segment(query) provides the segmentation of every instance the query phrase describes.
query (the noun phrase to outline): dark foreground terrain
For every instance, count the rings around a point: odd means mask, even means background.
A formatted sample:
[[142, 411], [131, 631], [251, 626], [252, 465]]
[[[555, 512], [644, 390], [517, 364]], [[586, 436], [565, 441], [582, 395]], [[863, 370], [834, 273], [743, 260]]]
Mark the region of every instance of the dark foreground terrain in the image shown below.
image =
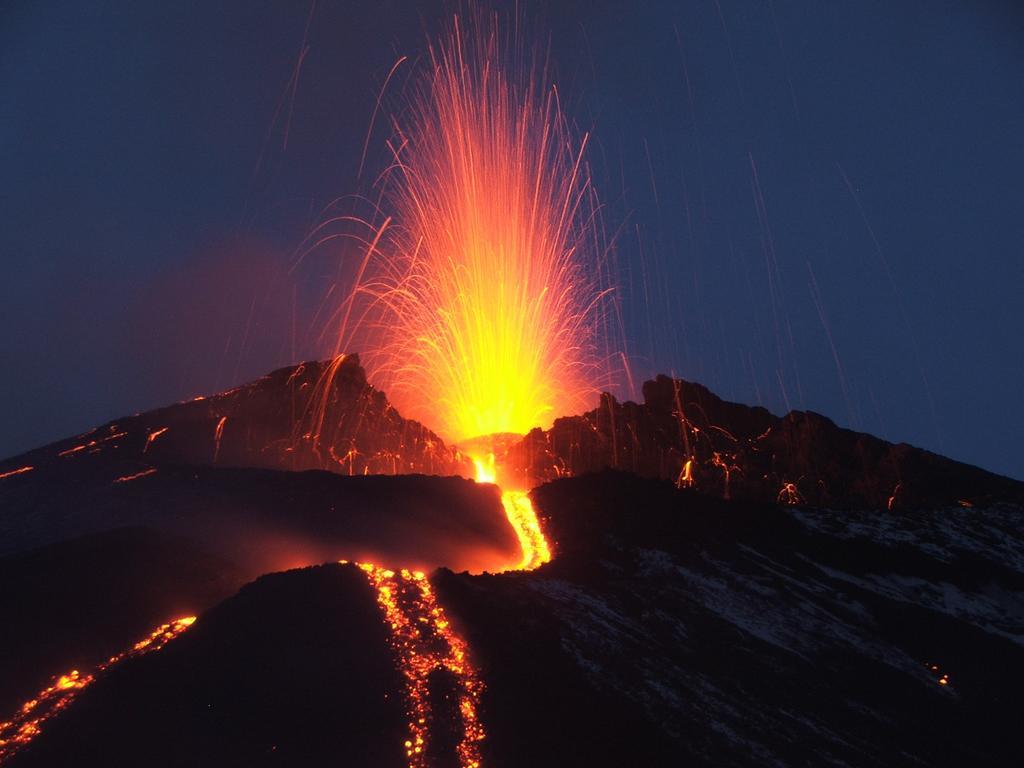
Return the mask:
[[[64, 454], [98, 436], [70, 440], [0, 464], [0, 474], [25, 465], [34, 468], [0, 481], [0, 721], [60, 673], [93, 667], [173, 617], [198, 614], [194, 626], [157, 653], [124, 660], [104, 673], [8, 762], [13, 766], [101, 766], [406, 765], [403, 684], [374, 591], [363, 572], [338, 558], [423, 567], [481, 673], [484, 766], [1024, 765], [1019, 702], [1024, 681], [1024, 511], [1020, 484], [897, 445], [905, 487], [923, 488], [914, 463], [953, 474], [940, 491], [950, 504], [783, 505], [749, 490], [726, 499], [720, 487], [679, 488], [669, 479], [607, 469], [549, 482], [531, 494], [556, 558], [536, 571], [470, 575], [489, 563], [515, 561], [516, 546], [494, 488], [449, 476], [347, 477], [348, 471], [290, 471], [287, 445], [266, 452], [248, 436], [284, 430], [258, 417], [301, 379], [285, 370], [257, 384], [259, 408], [228, 398], [210, 411], [188, 404], [124, 420], [126, 436]], [[455, 766], [453, 683], [440, 671], [430, 679], [435, 716], [428, 764]], [[373, 418], [439, 452], [422, 426], [410, 433], [387, 403], [371, 395]], [[215, 453], [214, 432], [229, 405], [237, 428], [230, 467]], [[851, 483], [872, 493], [886, 485], [861, 465]], [[350, 397], [368, 397], [356, 371], [349, 371]], [[358, 428], [351, 438], [361, 451], [377, 439]], [[351, 402], [338, 395], [339, 414], [361, 412]], [[154, 449], [178, 427], [178, 442]], [[304, 462], [324, 453], [307, 444]], [[796, 442], [794, 456], [814, 453]]]

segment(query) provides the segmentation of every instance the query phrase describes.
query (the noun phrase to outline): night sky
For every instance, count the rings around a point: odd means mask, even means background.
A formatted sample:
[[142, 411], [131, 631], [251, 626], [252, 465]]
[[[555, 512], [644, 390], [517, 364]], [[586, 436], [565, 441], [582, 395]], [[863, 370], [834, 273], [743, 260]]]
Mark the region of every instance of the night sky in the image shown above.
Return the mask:
[[[822, 412], [840, 423], [1024, 479], [1022, 333], [1024, 329], [1024, 14], [1013, 2], [864, 0], [715, 0], [623, 2], [562, 0], [525, 6], [538, 45], [548, 44], [564, 110], [593, 140], [591, 160], [620, 270], [619, 298], [637, 382], [659, 370], [702, 382], [729, 400]], [[429, 34], [446, 18], [450, 3], [319, 0], [314, 11], [299, 2], [150, 3], [14, 1], [0, 10], [0, 235], [3, 374], [0, 378], [0, 456], [10, 455], [132, 412], [231, 386], [298, 359], [325, 354], [317, 309], [349, 251], [334, 249], [296, 263], [296, 249], [332, 199], [364, 193], [386, 162], [387, 115], [399, 108]], [[380, 86], [400, 55], [410, 56], [388, 89], [367, 153], [367, 173], [356, 175]]]

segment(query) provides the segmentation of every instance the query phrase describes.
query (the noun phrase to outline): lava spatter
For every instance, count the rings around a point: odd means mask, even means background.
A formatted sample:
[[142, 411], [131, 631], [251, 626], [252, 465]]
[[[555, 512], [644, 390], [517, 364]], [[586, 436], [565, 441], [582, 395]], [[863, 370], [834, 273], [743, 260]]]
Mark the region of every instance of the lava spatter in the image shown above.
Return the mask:
[[422, 572], [404, 569], [395, 571], [367, 563], [361, 563], [357, 566], [367, 574], [390, 630], [390, 641], [404, 679], [409, 731], [404, 745], [409, 768], [426, 768], [431, 725], [435, 717], [430, 700], [430, 676], [437, 670], [448, 671], [457, 683], [461, 733], [456, 750], [461, 768], [478, 768], [481, 764], [480, 744], [486, 735], [479, 718], [480, 698], [483, 688], [482, 679], [468, 657], [466, 642], [456, 633], [436, 599], [428, 579]]
[[191, 626], [197, 617], [190, 616], [177, 619], [157, 627], [153, 632], [124, 651], [110, 658], [87, 674], [75, 669], [53, 679], [52, 683], [23, 704], [9, 720], [0, 723], [0, 765], [40, 734], [42, 725], [71, 704], [81, 691], [90, 685], [105, 671], [124, 659], [140, 656], [161, 649]]

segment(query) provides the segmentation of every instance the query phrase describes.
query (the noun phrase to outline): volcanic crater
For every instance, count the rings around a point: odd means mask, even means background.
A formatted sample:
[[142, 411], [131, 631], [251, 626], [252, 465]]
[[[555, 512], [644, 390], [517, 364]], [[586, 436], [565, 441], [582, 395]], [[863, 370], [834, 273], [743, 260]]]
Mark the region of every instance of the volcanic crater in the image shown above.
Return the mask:
[[842, 429], [823, 416], [798, 411], [782, 416], [720, 399], [701, 385], [662, 376], [644, 385], [642, 404], [602, 396], [597, 408], [523, 435], [487, 439], [501, 486], [527, 489], [553, 559], [528, 571], [518, 567], [520, 546], [495, 485], [470, 481], [479, 444], [452, 446], [420, 423], [403, 419], [351, 355], [284, 368], [229, 391], [116, 420], [87, 433], [0, 462], [0, 764], [16, 766], [99, 765], [490, 765], [1010, 765], [1024, 762], [1015, 731], [1018, 693], [1024, 677], [1024, 484], [915, 448]]

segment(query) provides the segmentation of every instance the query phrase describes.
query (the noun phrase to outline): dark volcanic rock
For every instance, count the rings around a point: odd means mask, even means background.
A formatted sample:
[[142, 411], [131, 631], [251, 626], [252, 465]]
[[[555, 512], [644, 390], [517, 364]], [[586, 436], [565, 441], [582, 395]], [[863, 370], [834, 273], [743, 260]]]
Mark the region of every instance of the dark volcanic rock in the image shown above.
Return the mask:
[[401, 698], [402, 683], [389, 652], [388, 638], [372, 592], [363, 574], [352, 566], [331, 565], [263, 577], [205, 615], [181, 637], [157, 653], [123, 662], [87, 689], [68, 711], [46, 725], [45, 733], [11, 761], [11, 766], [217, 766], [267, 766], [339, 765], [396, 767], [404, 765], [405, 720]]
[[[702, 387], [661, 377], [645, 386], [643, 405], [604, 398], [599, 408], [519, 439], [493, 435], [472, 446], [502, 452], [513, 487], [565, 475], [532, 493], [557, 558], [537, 571], [477, 576], [440, 569], [430, 579], [482, 674], [485, 766], [1024, 765], [1017, 703], [1024, 680], [1024, 514], [1022, 484], [920, 450], [845, 430], [815, 413], [785, 416], [722, 401]], [[352, 566], [321, 566], [263, 576], [226, 599], [239, 583], [261, 574], [341, 558], [405, 567], [477, 569], [517, 560], [517, 542], [504, 517], [496, 488], [456, 477], [362, 476], [381, 472], [471, 473], [462, 455], [420, 425], [403, 420], [367, 382], [355, 358], [284, 369], [231, 392], [136, 416], [2, 463], [0, 473], [0, 706], [8, 707], [74, 665], [89, 669], [170, 618], [200, 611], [196, 625], [159, 652], [125, 660], [106, 672], [11, 762], [15, 766], [404, 764], [403, 678], [396, 671], [383, 618], [364, 574]], [[450, 677], [430, 681], [438, 728], [427, 755], [453, 762], [458, 705]]]
[[892, 444], [872, 436], [841, 428], [822, 415], [794, 410], [780, 419], [762, 408], [723, 401], [701, 385], [660, 376], [643, 384], [644, 403], [620, 402], [605, 393], [598, 408], [580, 416], [557, 419], [549, 431], [535, 430], [509, 449], [503, 460], [509, 474], [533, 486], [558, 477], [615, 468], [650, 477], [659, 477], [721, 497], [853, 509], [910, 509], [957, 505], [981, 505], [1001, 501], [1024, 503], [1024, 484], [905, 444]]
[[609, 473], [558, 481], [533, 494], [559, 547], [555, 561], [535, 572], [476, 577], [443, 573], [437, 577], [439, 593], [462, 624], [488, 684], [483, 704], [490, 731], [484, 762], [494, 766], [544, 765], [761, 766], [1020, 765], [1024, 749], [1017, 738], [1019, 689], [1024, 682], [1024, 510], [1018, 507], [923, 511], [895, 517], [728, 502], [626, 474]]
[[0, 614], [4, 628], [0, 635], [0, 712], [7, 713], [49, 683], [52, 675], [75, 669], [89, 669], [124, 649], [126, 638], [141, 638], [168, 619], [196, 614], [233, 594], [246, 580], [237, 566], [211, 555], [192, 540], [136, 527], [117, 529], [56, 544], [38, 550], [0, 558]]
[[505, 518], [496, 488], [457, 477], [430, 477], [421, 475], [348, 477], [321, 471], [293, 472], [170, 465], [127, 484], [70, 476], [67, 468], [44, 468], [27, 479], [0, 488], [0, 551], [14, 552], [63, 539], [124, 526], [142, 526], [189, 537], [240, 566], [250, 579], [263, 572], [340, 559], [364, 559], [431, 569], [440, 565], [477, 570], [516, 560], [519, 545]]
[[[0, 462], [0, 474], [29, 465], [37, 472], [59, 468], [63, 473], [106, 483], [166, 465], [209, 465], [293, 470], [324, 469], [347, 475], [412, 473], [472, 476], [472, 467], [440, 438], [418, 422], [404, 419], [390, 404], [385, 395], [368, 384], [357, 355], [348, 355], [331, 362], [308, 362], [278, 370], [248, 384], [217, 394], [122, 418], [84, 434]], [[0, 482], [15, 483], [31, 479], [28, 473]]]
[[[1008, 505], [906, 512], [900, 515], [828, 511], [726, 500], [625, 473], [607, 472], [553, 482], [534, 491], [534, 499], [556, 549], [556, 560], [536, 571], [477, 576], [442, 570], [431, 576], [441, 603], [467, 643], [485, 684], [480, 714], [485, 727], [484, 765], [529, 766], [1018, 765], [1024, 757], [1017, 733], [1019, 687], [1024, 679], [1024, 509]], [[326, 566], [264, 577], [200, 617], [194, 628], [160, 652], [124, 662], [103, 676], [11, 763], [16, 766], [107, 765], [304, 765], [331, 761], [368, 766], [401, 764], [405, 735], [401, 686], [381, 615], [364, 575], [352, 566]], [[443, 679], [432, 688], [442, 734], [453, 730]], [[402, 478], [377, 478], [382, 487]]]

